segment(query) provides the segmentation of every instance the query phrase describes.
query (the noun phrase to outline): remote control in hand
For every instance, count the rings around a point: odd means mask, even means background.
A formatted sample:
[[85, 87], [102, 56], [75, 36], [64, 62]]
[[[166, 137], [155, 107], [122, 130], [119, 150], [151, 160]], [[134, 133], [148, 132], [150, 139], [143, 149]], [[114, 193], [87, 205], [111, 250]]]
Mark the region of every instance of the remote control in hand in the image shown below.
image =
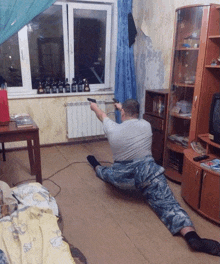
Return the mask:
[[209, 157], [208, 155], [202, 155], [200, 156], [194, 157], [193, 160], [197, 162], [200, 161], [210, 158]]
[[86, 99], [91, 102], [96, 103], [96, 99], [88, 98]]

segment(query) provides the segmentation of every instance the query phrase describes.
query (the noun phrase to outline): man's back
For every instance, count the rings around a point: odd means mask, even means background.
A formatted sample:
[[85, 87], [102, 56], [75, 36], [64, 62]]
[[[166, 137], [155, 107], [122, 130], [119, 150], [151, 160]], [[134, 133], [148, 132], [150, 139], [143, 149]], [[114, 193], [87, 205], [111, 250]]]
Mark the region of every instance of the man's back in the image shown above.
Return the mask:
[[131, 160], [144, 157], [148, 155], [152, 155], [151, 149], [152, 141], [152, 132], [150, 123], [142, 119], [133, 119], [125, 120], [122, 124], [118, 124], [106, 117], [103, 122], [103, 127], [107, 137], [110, 144], [113, 155], [113, 159], [116, 161]]

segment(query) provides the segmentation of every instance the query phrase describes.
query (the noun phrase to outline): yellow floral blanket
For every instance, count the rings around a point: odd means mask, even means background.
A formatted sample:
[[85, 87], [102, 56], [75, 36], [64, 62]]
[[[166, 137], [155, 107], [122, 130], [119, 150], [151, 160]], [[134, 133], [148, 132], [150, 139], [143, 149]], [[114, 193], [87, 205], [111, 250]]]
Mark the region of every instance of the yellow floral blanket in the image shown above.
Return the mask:
[[[57, 218], [54, 214], [51, 208], [33, 206], [28, 206], [23, 204], [19, 204], [18, 209], [11, 214], [0, 219], [0, 248], [5, 254], [9, 263], [14, 264], [73, 264], [75, 263], [70, 252], [69, 245], [64, 241], [60, 230], [57, 223]], [[34, 201], [44, 199], [36, 199], [36, 192]]]
[[56, 216], [53, 215], [51, 209], [42, 209], [35, 207], [26, 207], [18, 210], [10, 216], [2, 218], [0, 224], [0, 247], [6, 255], [10, 263], [17, 264], [63, 264], [61, 263], [70, 264], [75, 263], [71, 255], [68, 244], [62, 240], [61, 232], [58, 227]]
[[0, 247], [6, 255], [10, 263], [17, 264], [63, 264], [61, 263], [70, 264], [75, 263], [71, 255], [68, 244], [62, 240], [61, 232], [58, 227], [56, 216], [53, 215], [51, 209], [42, 209], [35, 207], [26, 207], [18, 210], [10, 216], [2, 218], [0, 224]]

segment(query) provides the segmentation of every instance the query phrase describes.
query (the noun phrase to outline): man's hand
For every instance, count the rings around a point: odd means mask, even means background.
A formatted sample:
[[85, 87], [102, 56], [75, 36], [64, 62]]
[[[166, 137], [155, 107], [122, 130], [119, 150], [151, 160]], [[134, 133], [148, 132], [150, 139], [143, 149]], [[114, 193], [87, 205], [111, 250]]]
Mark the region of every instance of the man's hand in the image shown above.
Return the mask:
[[91, 110], [95, 112], [95, 110], [99, 109], [96, 103], [92, 102], [90, 102], [90, 106]]
[[122, 104], [120, 103], [116, 103], [114, 104], [116, 109], [120, 111], [122, 110]]
[[91, 102], [90, 105], [91, 110], [94, 111], [98, 119], [102, 122], [103, 122], [104, 118], [107, 117], [106, 113], [100, 109], [96, 103]]

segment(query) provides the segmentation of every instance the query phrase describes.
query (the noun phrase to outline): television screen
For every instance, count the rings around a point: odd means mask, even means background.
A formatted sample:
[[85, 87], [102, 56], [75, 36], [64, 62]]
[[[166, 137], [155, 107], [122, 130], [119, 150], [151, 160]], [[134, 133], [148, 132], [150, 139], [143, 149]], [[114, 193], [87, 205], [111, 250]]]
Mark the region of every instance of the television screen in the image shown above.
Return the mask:
[[213, 95], [211, 107], [210, 112], [209, 128], [209, 132], [213, 137], [210, 138], [215, 142], [220, 144], [220, 93], [218, 93]]
[[220, 97], [218, 101], [217, 99], [214, 107], [213, 116], [213, 127], [214, 131], [218, 131], [220, 134]]

